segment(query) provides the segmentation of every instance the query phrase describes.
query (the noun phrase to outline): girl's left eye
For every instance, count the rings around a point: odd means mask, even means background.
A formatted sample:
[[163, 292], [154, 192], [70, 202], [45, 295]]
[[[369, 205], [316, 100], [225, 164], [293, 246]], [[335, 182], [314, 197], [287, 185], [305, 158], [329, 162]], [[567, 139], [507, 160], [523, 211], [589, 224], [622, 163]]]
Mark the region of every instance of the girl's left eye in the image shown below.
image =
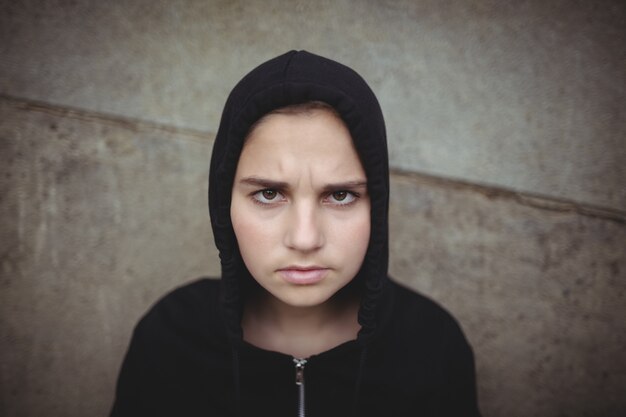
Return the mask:
[[350, 204], [357, 200], [357, 195], [354, 193], [349, 191], [345, 191], [336, 191], [329, 194], [328, 199], [331, 204], [339, 205], [341, 206]]

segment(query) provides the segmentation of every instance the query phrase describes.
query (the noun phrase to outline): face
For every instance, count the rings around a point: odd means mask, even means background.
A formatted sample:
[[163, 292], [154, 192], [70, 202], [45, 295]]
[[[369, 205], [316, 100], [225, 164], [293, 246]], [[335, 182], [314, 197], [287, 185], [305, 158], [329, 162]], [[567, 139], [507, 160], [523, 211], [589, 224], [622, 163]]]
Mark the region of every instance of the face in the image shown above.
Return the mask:
[[348, 130], [341, 120], [328, 110], [317, 109], [301, 114], [271, 114], [255, 127], [244, 145], [237, 168], [232, 192], [231, 219], [244, 263], [254, 278], [277, 300], [290, 306], [301, 307], [321, 305], [327, 301], [340, 289], [352, 280], [361, 267], [370, 238], [370, 201], [367, 191], [366, 177]]

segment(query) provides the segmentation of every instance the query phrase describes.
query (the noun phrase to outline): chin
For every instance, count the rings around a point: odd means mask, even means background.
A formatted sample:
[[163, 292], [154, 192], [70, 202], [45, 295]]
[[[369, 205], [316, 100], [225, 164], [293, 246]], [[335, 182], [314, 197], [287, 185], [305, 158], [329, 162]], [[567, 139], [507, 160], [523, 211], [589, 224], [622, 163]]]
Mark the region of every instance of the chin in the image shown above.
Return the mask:
[[319, 289], [309, 288], [305, 288], [302, 286], [293, 290], [286, 294], [284, 293], [274, 293], [272, 295], [283, 303], [293, 307], [302, 308], [314, 307], [326, 303], [332, 296], [334, 294], [327, 291], [319, 291]]

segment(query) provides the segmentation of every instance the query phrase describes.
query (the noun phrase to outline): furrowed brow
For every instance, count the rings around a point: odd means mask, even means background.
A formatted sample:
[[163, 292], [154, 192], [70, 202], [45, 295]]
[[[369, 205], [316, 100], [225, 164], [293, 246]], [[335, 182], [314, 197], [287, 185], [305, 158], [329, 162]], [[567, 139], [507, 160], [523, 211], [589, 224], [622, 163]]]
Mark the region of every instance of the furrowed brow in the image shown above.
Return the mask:
[[245, 177], [247, 178], [242, 178], [239, 182], [243, 184], [249, 185], [262, 188], [275, 189], [284, 189], [288, 188], [288, 184], [286, 182], [276, 181], [271, 180], [257, 177]]
[[331, 191], [344, 190], [349, 190], [356, 189], [367, 188], [367, 181], [358, 180], [354, 181], [349, 181], [336, 183], [326, 184], [323, 189], [327, 192]]

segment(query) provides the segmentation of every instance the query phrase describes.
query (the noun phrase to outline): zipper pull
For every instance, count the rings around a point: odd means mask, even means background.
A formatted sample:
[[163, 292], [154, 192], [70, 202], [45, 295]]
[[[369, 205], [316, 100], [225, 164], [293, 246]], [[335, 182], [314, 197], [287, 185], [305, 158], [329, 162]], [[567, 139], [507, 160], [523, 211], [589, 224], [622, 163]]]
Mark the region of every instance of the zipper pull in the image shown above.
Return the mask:
[[307, 359], [302, 359], [292, 358], [295, 365], [295, 382], [298, 387], [298, 417], [305, 417], [306, 413], [305, 400], [304, 369]]
[[295, 365], [295, 381], [296, 385], [300, 386], [304, 384], [304, 367], [308, 360], [304, 359], [300, 359], [294, 358], [293, 361]]

